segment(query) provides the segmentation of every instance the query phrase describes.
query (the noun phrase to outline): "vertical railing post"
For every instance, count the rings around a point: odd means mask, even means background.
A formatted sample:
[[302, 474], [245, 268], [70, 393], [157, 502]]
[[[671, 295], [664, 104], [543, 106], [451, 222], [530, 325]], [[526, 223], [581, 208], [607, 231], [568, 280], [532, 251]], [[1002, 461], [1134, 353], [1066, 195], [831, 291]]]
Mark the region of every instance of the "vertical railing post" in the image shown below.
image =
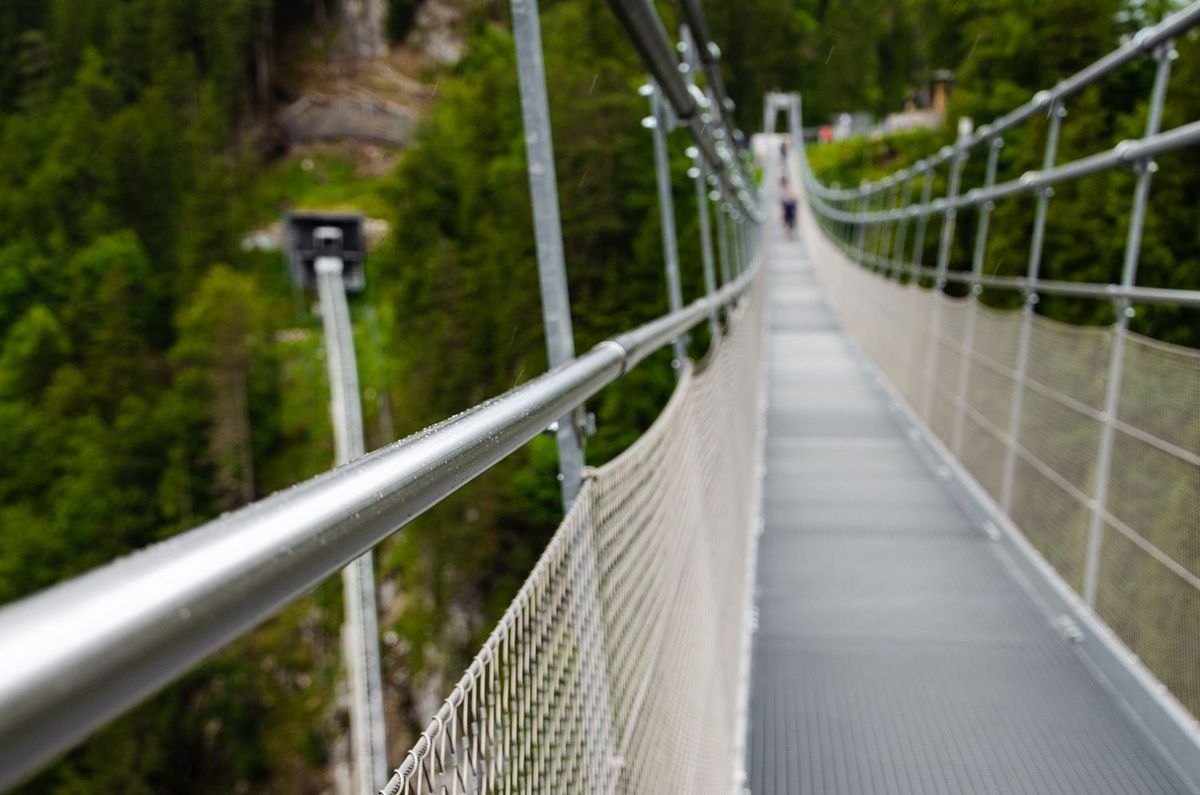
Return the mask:
[[[923, 209], [916, 216], [911, 263], [901, 265], [899, 273], [908, 273], [910, 277], [908, 283], [911, 289], [920, 290], [920, 272], [924, 249], [924, 242], [928, 219], [927, 212]], [[919, 351], [920, 337], [918, 331], [918, 317], [910, 317], [906, 324], [909, 337], [906, 352], [908, 382], [906, 394], [915, 409], [919, 385], [916, 373]], [[924, 208], [929, 206], [932, 195], [935, 171], [932, 165], [923, 160], [916, 162], [915, 170], [922, 175], [922, 185], [920, 199], [920, 205]], [[903, 247], [899, 248], [903, 257]]]
[[[863, 226], [864, 231], [861, 249], [860, 265], [870, 268], [871, 264], [867, 261], [871, 253], [876, 237], [877, 225], [864, 219]], [[869, 190], [863, 197], [864, 207], [859, 211], [867, 213], [872, 213], [875, 194]]]
[[[537, 254], [543, 317], [549, 365], [552, 369], [575, 358], [572, 322], [564, 257], [556, 176], [537, 0], [511, 0], [513, 33], [516, 46], [520, 95]], [[562, 416], [557, 424], [556, 435], [559, 460], [559, 474], [564, 512], [569, 508], [581, 486], [584, 461], [581, 427], [573, 413]]]
[[[856, 235], [856, 242], [855, 261], [860, 266], [864, 264], [864, 253], [867, 225], [865, 221], [860, 218], [857, 222]], [[864, 189], [859, 198], [856, 209], [857, 213], [861, 214], [866, 212], [869, 207], [869, 198]]]
[[900, 218], [893, 249], [893, 256], [891, 272], [893, 277], [899, 282], [904, 266], [904, 255], [909, 221], [910, 217], [907, 212], [912, 200], [913, 185], [915, 177], [911, 172], [906, 175], [902, 197], [898, 208], [902, 214]]
[[[388, 770], [375, 580], [373, 553], [368, 551], [342, 569], [344, 603], [344, 641], [350, 708], [351, 774], [354, 795], [369, 795], [386, 779]], [[340, 466], [363, 456], [365, 449], [362, 413], [353, 334], [343, 275], [344, 262], [340, 256], [325, 256], [316, 258], [315, 267], [327, 355], [326, 360], [330, 383], [336, 464]]]
[[[944, 211], [939, 247], [936, 276], [938, 289], [945, 289], [946, 279], [955, 231], [957, 211], [953, 206], [948, 205]], [[968, 156], [968, 151], [956, 149], [952, 157], [950, 173], [946, 197], [948, 203], [956, 200], [959, 196], [962, 172]]]
[[[670, 122], [666, 106], [659, 88], [656, 83], [651, 82], [644, 90], [650, 101], [651, 116], [644, 121], [652, 133], [667, 292], [669, 310], [675, 312], [682, 308], [682, 296], [679, 271], [678, 252], [667, 137]], [[681, 377], [686, 359], [685, 341], [682, 335], [673, 340], [674, 359], [671, 364], [677, 375]]]
[[[936, 382], [940, 356], [940, 339], [942, 332], [942, 301], [941, 294], [945, 287], [956, 220], [956, 210], [952, 205], [944, 210], [933, 294], [934, 300], [931, 338], [926, 357], [926, 386], [924, 402], [924, 417], [932, 425], [934, 401], [937, 389]], [[966, 150], [959, 150], [956, 145], [951, 154], [951, 163], [946, 198], [947, 203], [958, 199], [962, 172], [967, 156]]]
[[892, 185], [885, 207], [889, 214], [889, 218], [882, 223], [880, 232], [881, 242], [876, 246], [875, 269], [886, 277], [889, 272], [892, 256], [893, 233], [895, 225], [895, 216], [898, 210], [903, 179], [895, 178]]
[[742, 260], [745, 270], [750, 270], [750, 262], [754, 254], [754, 222], [748, 217], [743, 217], [742, 222]]
[[[548, 358], [551, 368], [574, 359], [574, 340], [564, 256], [554, 156], [537, 0], [511, 0], [512, 23], [516, 49], [519, 84], [524, 131]], [[573, 568], [570, 608], [577, 636], [582, 677], [588, 684], [583, 716], [588, 742], [587, 776], [597, 783], [598, 790], [607, 791], [612, 787], [611, 755], [613, 751], [610, 694], [608, 686], [603, 625], [600, 614], [592, 538], [584, 532], [574, 539], [571, 554], [581, 564]], [[582, 423], [576, 420], [583, 407], [558, 419], [556, 433], [564, 512], [568, 511], [581, 489], [584, 460]]]
[[730, 277], [735, 280], [739, 274], [739, 267], [736, 242], [736, 228], [737, 224], [735, 211], [729, 203], [725, 201], [727, 248], [729, 255]]
[[[716, 284], [710, 216], [708, 204], [708, 191], [706, 185], [707, 167], [698, 150], [692, 146], [687, 152], [695, 163], [689, 171], [689, 175], [693, 178], [695, 189], [699, 222], [700, 246], [706, 295], [710, 297], [716, 292]], [[720, 329], [717, 319], [717, 312], [715, 308], [710, 311], [710, 328], [714, 341], [719, 337]]]
[[[857, 224], [852, 220], [847, 220], [840, 223], [840, 247], [844, 254], [850, 259], [854, 259], [853, 253], [857, 239]], [[849, 213], [857, 210], [857, 203], [852, 203], [850, 199], [833, 200], [844, 204], [838, 208]]]
[[[1006, 453], [1001, 486], [1001, 506], [1006, 513], [1011, 512], [1017, 453], [1023, 407], [1024, 387], [1036, 305], [1038, 301], [1037, 284], [1040, 274], [1048, 200], [1052, 194], [1052, 189], [1043, 188], [1038, 195], [1027, 270], [1025, 293], [1008, 424]], [[1049, 122], [1043, 160], [1043, 170], [1055, 166], [1061, 123], [1067, 112], [1059, 99], [1050, 99], [1050, 94], [1044, 94], [1049, 104]]]
[[[694, 162], [688, 173], [694, 183], [697, 207], [702, 265], [706, 296], [710, 297], [716, 292], [716, 284], [707, 186], [708, 166], [697, 147], [691, 146], [686, 149], [687, 156]], [[680, 45], [689, 68], [685, 75], [686, 81], [690, 87], [695, 87], [695, 74], [701, 70], [702, 66], [696, 50], [697, 46], [688, 26], [683, 24], [680, 29]], [[720, 337], [720, 328], [717, 311], [714, 307], [709, 314], [710, 335], [715, 343]], [[774, 126], [774, 113], [772, 112], [768, 121]], [[773, 105], [773, 95], [769, 95], [768, 106]], [[710, 93], [708, 103], [711, 108], [712, 102]]]
[[[1122, 385], [1124, 360], [1129, 320], [1134, 314], [1129, 299], [1123, 298], [1115, 301], [1116, 317], [1106, 387], [1102, 429], [1098, 452], [1095, 488], [1092, 500], [1084, 583], [1084, 598], [1093, 608], [1096, 603], [1109, 488], [1111, 476], [1113, 447]], [[1136, 178], [1122, 271], [1122, 287], [1135, 286], [1152, 174], [1157, 170], [1154, 160], [1147, 158], [1136, 163]], [[1168, 41], [1158, 46], [1154, 53], [1157, 65], [1146, 121], [1145, 137], [1159, 133], [1171, 62], [1176, 55], [1172, 42]]]
[[[717, 238], [720, 272], [722, 284], [728, 284], [732, 278], [732, 268], [728, 240], [728, 225], [727, 212], [723, 205], [718, 203], [716, 207]], [[719, 192], [713, 191], [716, 196], [715, 201], [720, 202]]]
[[[874, 253], [879, 237], [879, 224], [875, 222], [867, 222], [862, 261], [863, 265], [872, 270], [874, 269]], [[876, 197], [881, 194], [871, 190], [866, 196], [866, 203], [865, 212], [870, 213], [875, 212]]]
[[730, 206], [727, 231], [729, 235], [729, 245], [732, 274], [735, 279], [742, 273], [742, 265], [740, 255], [740, 247], [738, 236], [740, 225], [738, 213]]
[[740, 250], [741, 273], [745, 273], [749, 268], [750, 263], [749, 258], [749, 220], [744, 213], [739, 213], [738, 220], [738, 238]]
[[745, 248], [742, 244], [742, 214], [738, 213], [734, 213], [730, 218], [730, 245], [733, 250], [733, 276], [739, 276], [745, 273], [746, 266], [745, 259]]
[[[995, 204], [989, 200], [982, 203], [979, 210], [979, 222], [974, 246], [966, 322], [962, 343], [962, 363], [960, 367], [955, 402], [955, 419], [951, 447], [957, 456], [961, 457], [968, 397], [978, 303], [982, 289], [981, 282], [985, 257], [990, 216]], [[990, 140], [983, 189], [987, 190], [995, 184], [999, 153], [1003, 145], [1003, 139], [996, 137]]]
[[[920, 270], [922, 266], [926, 231], [928, 223], [928, 213], [922, 212], [917, 218], [916, 226], [914, 235], [911, 274], [914, 280], [920, 279]], [[927, 164], [918, 163], [918, 168], [922, 171], [923, 177], [921, 200], [921, 205], [926, 206], [931, 202], [935, 168]]]

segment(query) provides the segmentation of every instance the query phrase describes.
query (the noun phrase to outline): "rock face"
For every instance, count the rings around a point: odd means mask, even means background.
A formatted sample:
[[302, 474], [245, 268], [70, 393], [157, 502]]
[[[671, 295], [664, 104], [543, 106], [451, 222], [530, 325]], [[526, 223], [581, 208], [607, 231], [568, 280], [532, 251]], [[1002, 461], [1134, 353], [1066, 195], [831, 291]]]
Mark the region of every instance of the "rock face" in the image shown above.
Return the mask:
[[408, 43], [418, 52], [441, 65], [454, 65], [463, 57], [465, 44], [461, 28], [465, 9], [472, 4], [468, 0], [425, 0], [419, 8], [413, 29], [408, 38]]
[[305, 95], [286, 109], [280, 117], [290, 144], [296, 144], [350, 140], [400, 148], [406, 144], [417, 121], [417, 112], [410, 108], [379, 99], [359, 96], [316, 94]]
[[388, 52], [386, 33], [386, 0], [341, 0], [340, 4], [342, 51], [345, 57], [354, 60], [366, 60], [381, 57]]

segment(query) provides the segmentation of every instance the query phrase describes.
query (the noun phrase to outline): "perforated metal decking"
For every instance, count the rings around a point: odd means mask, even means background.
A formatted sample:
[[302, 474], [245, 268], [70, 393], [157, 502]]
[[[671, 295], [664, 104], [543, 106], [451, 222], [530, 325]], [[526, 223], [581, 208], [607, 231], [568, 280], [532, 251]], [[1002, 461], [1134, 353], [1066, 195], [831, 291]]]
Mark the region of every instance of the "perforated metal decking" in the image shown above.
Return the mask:
[[748, 768], [753, 795], [905, 793], [1153, 794], [1189, 792], [1167, 761], [1099, 683], [1005, 568], [986, 536], [971, 523], [911, 444], [821, 299], [800, 244], [774, 242], [771, 247], [770, 389], [764, 498], [765, 532], [759, 547], [759, 625], [754, 648]]

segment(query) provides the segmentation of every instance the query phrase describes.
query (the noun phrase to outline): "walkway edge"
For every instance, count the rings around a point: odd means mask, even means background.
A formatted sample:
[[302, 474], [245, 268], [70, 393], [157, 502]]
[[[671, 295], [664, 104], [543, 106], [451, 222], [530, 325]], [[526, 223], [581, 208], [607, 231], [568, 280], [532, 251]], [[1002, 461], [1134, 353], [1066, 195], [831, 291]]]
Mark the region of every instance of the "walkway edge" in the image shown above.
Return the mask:
[[902, 416], [911, 442], [950, 488], [962, 507], [986, 535], [1001, 546], [998, 551], [1002, 561], [1051, 622], [1063, 628], [1065, 642], [1073, 643], [1075, 652], [1161, 752], [1194, 794], [1200, 795], [1200, 724], [1099, 617], [1095, 614], [1047, 562], [984, 489], [935, 436], [865, 352], [847, 335], [852, 350], [876, 384], [888, 394], [890, 410]]
[[[765, 528], [764, 506], [765, 460], [770, 374], [769, 337], [767, 333], [770, 324], [771, 308], [766, 297], [758, 331], [760, 352], [759, 369], [759, 399], [756, 408], [755, 473], [750, 501], [749, 534], [745, 577], [746, 587], [743, 599], [743, 633], [739, 664], [733, 781], [733, 795], [748, 793], [749, 780], [748, 761], [750, 717], [750, 701], [753, 665], [754, 641], [758, 623], [757, 592], [758, 545]], [[769, 244], [765, 240], [759, 250], [762, 283], [753, 288], [766, 291], [770, 289], [770, 272], [766, 265]]]

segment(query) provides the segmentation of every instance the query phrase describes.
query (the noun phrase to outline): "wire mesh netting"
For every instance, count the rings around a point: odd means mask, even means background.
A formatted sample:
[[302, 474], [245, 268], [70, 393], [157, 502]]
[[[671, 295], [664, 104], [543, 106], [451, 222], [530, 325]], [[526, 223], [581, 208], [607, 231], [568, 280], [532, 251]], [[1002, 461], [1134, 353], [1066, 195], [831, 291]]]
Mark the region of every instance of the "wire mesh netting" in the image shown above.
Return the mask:
[[[841, 322], [926, 423], [1071, 587], [1083, 594], [1093, 525], [1100, 536], [1094, 609], [1194, 715], [1200, 715], [1200, 375], [1200, 352], [1108, 328], [1085, 328], [1056, 322], [1029, 312], [1000, 310], [887, 278], [855, 263], [820, 228], [812, 212], [804, 212], [802, 221], [819, 281]], [[1108, 421], [1103, 406], [1115, 345], [1125, 364], [1118, 409], [1111, 421], [1114, 438], [1107, 497], [1103, 506], [1096, 505], [1100, 441]]]
[[740, 717], [749, 568], [752, 557], [759, 474], [758, 444], [763, 287], [761, 279], [734, 314], [729, 332], [702, 366], [685, 371], [669, 403], [653, 426], [620, 457], [593, 471], [537, 565], [473, 662], [383, 791], [387, 793], [728, 793], [733, 789], [740, 756]]

